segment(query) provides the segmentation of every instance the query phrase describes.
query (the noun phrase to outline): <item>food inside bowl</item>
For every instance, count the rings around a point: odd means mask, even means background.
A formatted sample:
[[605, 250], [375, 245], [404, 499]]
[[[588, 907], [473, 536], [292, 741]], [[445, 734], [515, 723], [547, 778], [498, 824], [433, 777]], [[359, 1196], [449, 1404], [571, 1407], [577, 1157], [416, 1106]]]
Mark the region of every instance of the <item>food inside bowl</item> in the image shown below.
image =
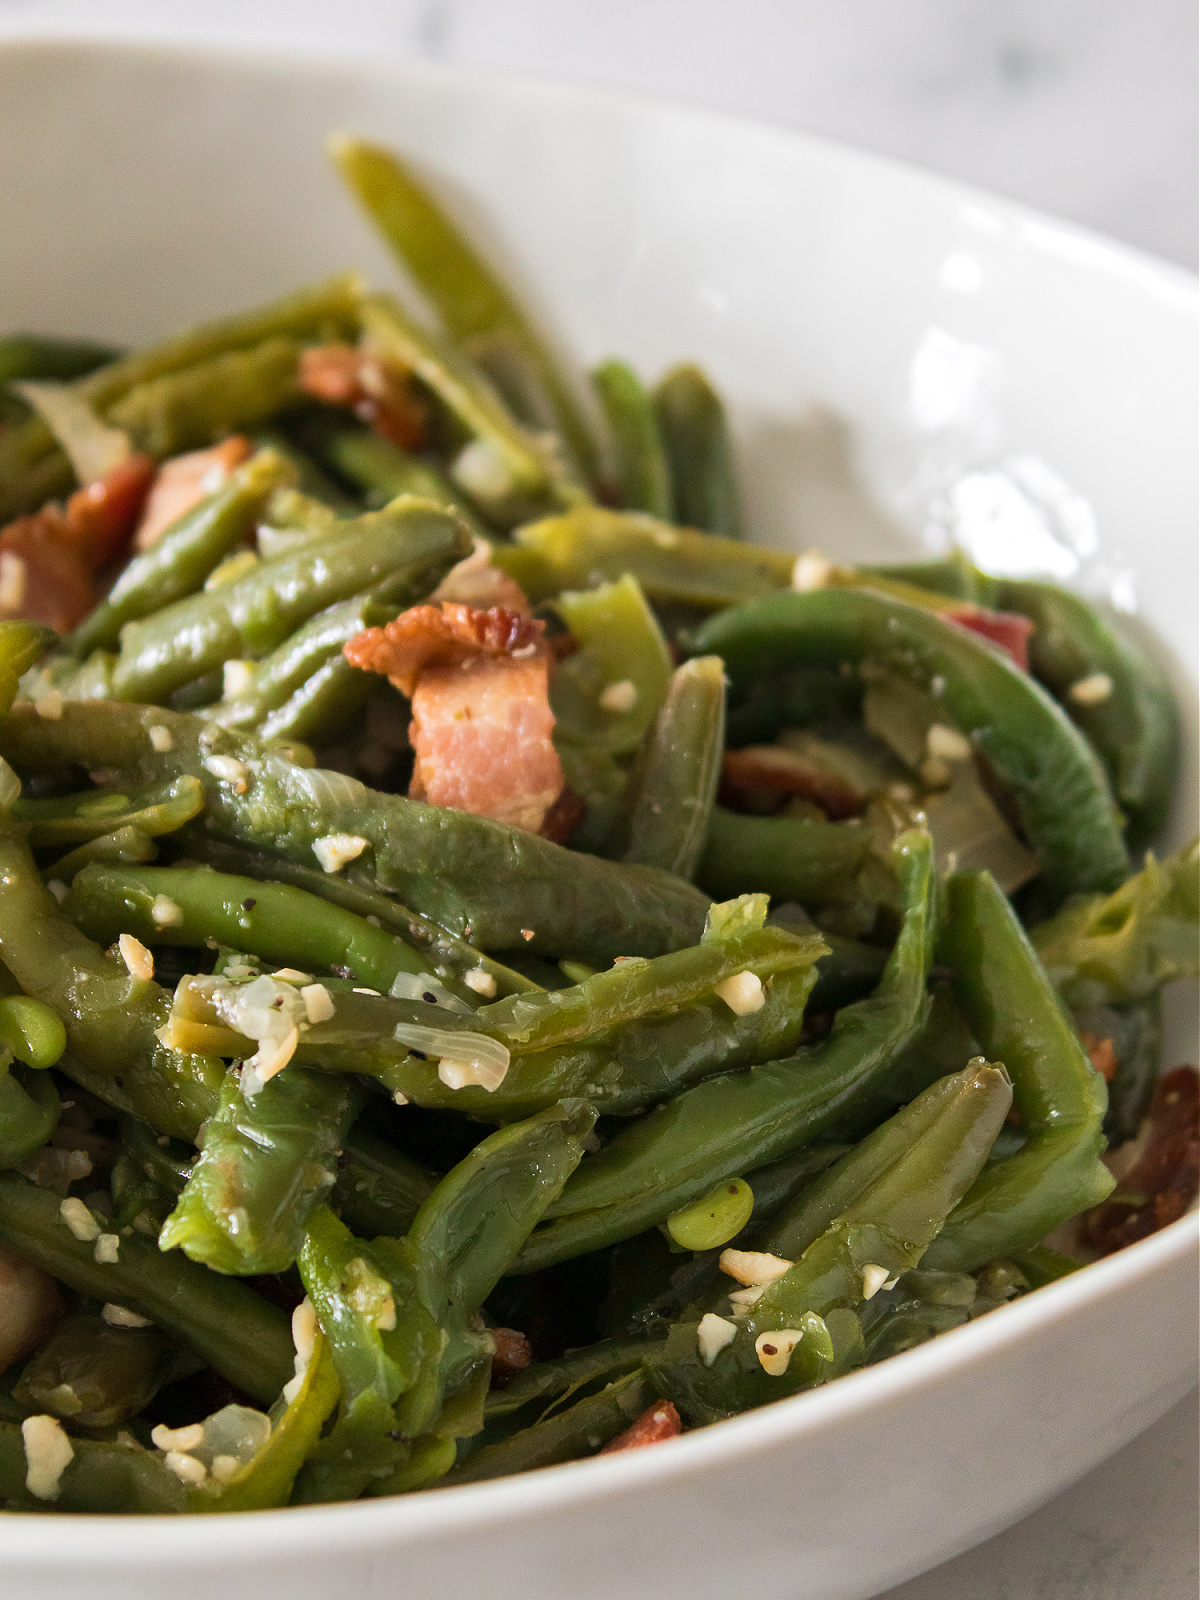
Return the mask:
[[398, 1494], [649, 1444], [831, 1380], [995, 1309], [1182, 1215], [1197, 1189], [1197, 1078], [1189, 1068], [1159, 1078], [1161, 990], [1198, 970], [1198, 848], [1134, 861], [1162, 826], [1175, 781], [1178, 712], [1161, 670], [1112, 620], [1062, 588], [983, 574], [959, 554], [891, 569], [839, 566], [835, 551], [787, 556], [746, 541], [722, 399], [696, 366], [676, 367], [651, 392], [622, 361], [598, 368], [589, 409], [525, 314], [414, 176], [389, 152], [343, 137], [333, 158], [425, 298], [425, 320], [349, 275], [135, 353], [31, 336], [0, 341], [0, 695], [0, 1286], [0, 1491], [9, 1509], [132, 1512], [243, 1510]]

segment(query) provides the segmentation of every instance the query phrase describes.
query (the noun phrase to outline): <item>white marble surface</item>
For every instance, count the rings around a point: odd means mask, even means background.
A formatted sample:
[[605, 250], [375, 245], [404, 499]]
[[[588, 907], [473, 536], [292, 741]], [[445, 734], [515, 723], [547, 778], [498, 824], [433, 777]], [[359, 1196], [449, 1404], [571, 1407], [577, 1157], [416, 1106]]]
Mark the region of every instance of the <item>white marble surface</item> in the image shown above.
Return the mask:
[[[317, 52], [378, 52], [544, 74], [645, 90], [785, 122], [929, 165], [1071, 218], [1190, 266], [1197, 254], [1196, 11], [1194, 0], [138, 0], [0, 0], [0, 34], [43, 32], [275, 42]], [[889, 1594], [891, 1600], [1193, 1600], [1197, 1593], [1197, 1411], [1194, 1397], [1090, 1477], [1006, 1534]]]

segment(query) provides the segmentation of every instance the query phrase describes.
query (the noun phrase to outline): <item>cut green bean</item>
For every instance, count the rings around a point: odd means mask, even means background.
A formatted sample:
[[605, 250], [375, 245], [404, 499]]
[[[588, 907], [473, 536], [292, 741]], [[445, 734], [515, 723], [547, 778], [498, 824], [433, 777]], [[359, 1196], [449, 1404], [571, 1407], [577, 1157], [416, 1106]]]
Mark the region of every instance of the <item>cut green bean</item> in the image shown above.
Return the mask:
[[727, 420], [721, 399], [703, 372], [694, 365], [680, 365], [665, 376], [654, 393], [654, 407], [670, 470], [672, 493], [671, 519], [678, 524], [734, 539], [741, 537], [742, 519]]
[[611, 359], [595, 369], [592, 380], [609, 425], [616, 452], [617, 478], [623, 508], [671, 520], [673, 505], [671, 473], [654, 405], [640, 379], [627, 363]]

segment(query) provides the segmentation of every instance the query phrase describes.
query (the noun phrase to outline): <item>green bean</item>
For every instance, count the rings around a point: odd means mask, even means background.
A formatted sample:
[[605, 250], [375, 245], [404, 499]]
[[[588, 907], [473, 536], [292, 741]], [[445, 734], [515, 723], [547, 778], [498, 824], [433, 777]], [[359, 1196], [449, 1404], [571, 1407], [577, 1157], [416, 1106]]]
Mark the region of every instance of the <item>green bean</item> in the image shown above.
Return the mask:
[[1001, 603], [999, 595], [1001, 580], [997, 580], [979, 570], [961, 550], [957, 549], [944, 558], [931, 561], [866, 567], [858, 569], [866, 578], [876, 576], [901, 582], [953, 600], [962, 600], [990, 608], [997, 608]]
[[292, 1372], [292, 1347], [286, 1315], [247, 1287], [206, 1269], [176, 1253], [161, 1254], [155, 1242], [135, 1232], [120, 1237], [116, 1262], [96, 1262], [92, 1241], [77, 1239], [60, 1214], [60, 1197], [11, 1174], [0, 1175], [0, 1243], [61, 1280], [77, 1292], [146, 1317], [185, 1344], [236, 1387], [258, 1400], [273, 1401]]
[[[876, 1292], [884, 1279], [898, 1276], [919, 1264], [942, 1223], [979, 1174], [1012, 1100], [1012, 1087], [1003, 1069], [980, 1061], [930, 1089], [904, 1113], [904, 1138], [886, 1123], [865, 1155], [853, 1150], [817, 1182], [826, 1194], [839, 1196], [838, 1208], [795, 1263], [767, 1286], [745, 1314], [736, 1316], [736, 1335], [708, 1367], [700, 1356], [694, 1323], [675, 1326], [662, 1353], [647, 1362], [660, 1393], [670, 1396], [691, 1421], [708, 1422], [825, 1380], [839, 1364], [834, 1318], [845, 1318]], [[797, 1339], [770, 1341], [770, 1334], [803, 1334]], [[771, 1371], [770, 1357], [783, 1354], [782, 1366]], [[866, 1355], [858, 1333], [858, 1360]]]
[[[94, 865], [77, 874], [65, 907], [82, 931], [106, 946], [123, 933], [133, 933], [144, 941], [198, 947], [210, 939], [239, 947], [280, 967], [303, 963], [304, 969], [341, 970], [361, 983], [386, 993], [400, 973], [423, 974], [429, 970], [423, 957], [400, 938], [339, 907], [318, 901], [302, 889], [202, 869], [176, 868], [113, 869]], [[477, 1003], [478, 997], [463, 985], [461, 993]]]
[[[694, 942], [703, 926], [706, 898], [671, 875], [576, 854], [539, 837], [479, 817], [376, 792], [343, 775], [299, 768], [282, 755], [193, 717], [102, 702], [71, 702], [52, 725], [20, 706], [0, 725], [0, 751], [26, 767], [58, 767], [69, 761], [115, 769], [119, 781], [146, 781], [190, 773], [204, 780], [208, 798], [200, 823], [206, 832], [256, 848], [268, 848], [308, 866], [315, 840], [339, 833], [367, 840], [362, 859], [378, 883], [461, 937], [492, 950], [521, 949], [602, 961], [633, 954], [653, 955]], [[229, 755], [246, 765], [246, 794], [205, 765], [218, 755]], [[174, 744], [169, 752], [153, 751], [147, 731], [152, 724], [168, 727]]]
[[[42, 1147], [51, 1136], [59, 1120], [61, 1105], [52, 1079], [43, 1072], [12, 1067], [7, 1049], [0, 1049], [0, 1170], [15, 1167]], [[2, 1064], [7, 1057], [9, 1064]]]
[[1015, 1103], [1028, 1137], [1020, 1152], [991, 1164], [959, 1205], [930, 1253], [928, 1264], [946, 1270], [967, 1271], [1012, 1250], [1034, 1246], [1055, 1226], [1105, 1198], [1115, 1183], [1100, 1159], [1105, 1143], [1101, 1129], [1108, 1101], [1105, 1083], [1088, 1059], [1064, 1009], [1005, 897], [987, 873], [962, 873], [949, 879], [948, 918], [944, 933], [945, 954], [955, 972], [955, 993], [985, 1053], [1003, 1059], [1013, 1079]]
[[440, 1480], [447, 1487], [470, 1482], [478, 1482], [553, 1465], [595, 1453], [599, 1447], [621, 1433], [652, 1403], [654, 1391], [642, 1372], [632, 1372], [608, 1385], [603, 1390], [546, 1419], [479, 1450]]
[[560, 595], [555, 605], [579, 647], [557, 666], [550, 687], [550, 703], [556, 719], [556, 738], [614, 754], [635, 751], [652, 723], [667, 690], [672, 668], [670, 652], [658, 624], [635, 578], [627, 575], [616, 582]]
[[672, 488], [670, 467], [654, 407], [638, 375], [624, 362], [611, 359], [593, 370], [592, 381], [607, 419], [616, 451], [617, 478], [622, 506], [670, 521], [672, 514]]
[[692, 1087], [616, 1136], [584, 1166], [549, 1213], [554, 1220], [529, 1241], [515, 1268], [523, 1273], [634, 1235], [723, 1179], [746, 1173], [815, 1141], [876, 1089], [900, 1051], [923, 1023], [927, 1006], [925, 986], [936, 938], [929, 836], [914, 831], [901, 836], [893, 850], [905, 911], [901, 932], [875, 995], [839, 1012], [828, 1039], [798, 1054]]
[[331, 141], [331, 155], [343, 177], [402, 264], [407, 267], [437, 309], [450, 336], [459, 343], [502, 334], [512, 341], [529, 363], [552, 401], [559, 430], [587, 471], [595, 471], [595, 449], [568, 383], [547, 345], [508, 290], [407, 165], [386, 150], [340, 134]]
[[535, 603], [564, 590], [633, 575], [652, 602], [685, 602], [701, 608], [715, 610], [760, 596], [790, 584], [794, 557], [686, 528], [678, 528], [645, 515], [588, 507], [518, 528], [512, 546], [497, 545], [493, 559], [517, 580]]
[[1073, 890], [1111, 888], [1127, 874], [1128, 860], [1107, 778], [1086, 740], [1051, 698], [1003, 654], [975, 636], [917, 608], [866, 591], [818, 590], [772, 596], [723, 613], [699, 630], [692, 644], [696, 653], [720, 653], [735, 685], [791, 667], [869, 660], [885, 666], [924, 688], [941, 687], [938, 699], [949, 723], [968, 737], [1012, 798], [1048, 886], [1062, 897]]
[[[0, 711], [7, 711], [16, 695], [20, 679], [52, 642], [54, 637], [50, 630], [30, 622], [0, 620]], [[5, 795], [4, 804], [11, 804], [11, 798]]]
[[509, 1418], [540, 1402], [575, 1392], [581, 1385], [638, 1366], [648, 1346], [645, 1337], [624, 1340], [607, 1340], [575, 1350], [553, 1359], [534, 1363], [499, 1389], [493, 1389], [488, 1396], [484, 1411], [489, 1423]]
[[178, 1374], [180, 1351], [155, 1327], [111, 1327], [98, 1313], [78, 1312], [63, 1320], [24, 1368], [12, 1394], [28, 1411], [54, 1414], [79, 1428], [109, 1428], [137, 1414], [152, 1400], [162, 1385]]
[[714, 806], [697, 875], [703, 887], [719, 897], [746, 890], [766, 892], [778, 899], [808, 905], [820, 904], [861, 868], [871, 849], [870, 831], [856, 823], [817, 822], [797, 818], [742, 815]]
[[95, 863], [117, 866], [141, 865], [154, 861], [158, 853], [156, 843], [140, 828], [129, 825], [87, 841], [56, 860], [43, 874], [47, 882], [55, 881], [69, 885], [74, 875], [85, 866]]
[[[281, 719], [280, 712], [296, 694], [303, 693], [317, 671], [341, 658], [341, 645], [364, 629], [384, 624], [397, 614], [397, 607], [381, 605], [369, 592], [335, 604], [315, 614], [253, 668], [248, 687], [206, 709], [204, 715], [224, 726], [255, 732]], [[369, 674], [353, 674], [366, 692], [372, 682]]]
[[438, 335], [413, 323], [393, 298], [376, 294], [364, 300], [364, 333], [369, 346], [385, 361], [416, 373], [486, 452], [488, 474], [477, 481], [471, 500], [483, 503], [489, 514], [501, 514], [511, 501], [523, 502], [545, 496], [551, 486], [546, 464], [532, 437], [516, 423], [490, 385], [463, 356]]
[[118, 353], [113, 348], [88, 341], [24, 334], [13, 334], [0, 338], [0, 385], [21, 379], [66, 380], [84, 375], [114, 360]]
[[656, 866], [690, 880], [695, 875], [710, 827], [724, 746], [725, 702], [723, 667], [718, 657], [706, 657], [687, 662], [673, 673], [654, 721], [646, 731], [615, 828], [604, 853], [629, 863]]
[[[1028, 616], [1035, 626], [1029, 642], [1030, 670], [1053, 693], [1098, 751], [1108, 771], [1116, 800], [1127, 816], [1131, 843], [1150, 840], [1165, 822], [1172, 794], [1179, 756], [1179, 713], [1173, 689], [1157, 658], [1080, 597], [1051, 584], [1004, 579], [997, 585], [1000, 605]], [[1094, 686], [1097, 698], [1087, 697], [1080, 685]]]
[[329, 1200], [344, 1222], [359, 1236], [402, 1237], [408, 1230], [421, 1205], [435, 1187], [436, 1179], [415, 1161], [356, 1126], [346, 1138], [342, 1167]]
[[296, 492], [312, 502], [323, 506], [337, 516], [353, 516], [361, 510], [360, 502], [348, 494], [327, 474], [309, 451], [298, 445], [292, 437], [280, 429], [258, 429], [254, 436], [258, 448], [272, 450], [286, 460], [295, 473]]
[[[52, 1503], [56, 1510], [96, 1514], [149, 1514], [178, 1513], [187, 1509], [187, 1491], [178, 1477], [164, 1466], [160, 1458], [140, 1448], [76, 1438], [71, 1440], [73, 1455], [59, 1479], [57, 1495]], [[27, 1512], [46, 1509], [48, 1503], [29, 1494], [26, 1488], [27, 1461], [20, 1426], [0, 1421], [0, 1495], [8, 1508]]]
[[203, 1146], [185, 1188], [159, 1236], [159, 1249], [181, 1248], [189, 1258], [226, 1274], [245, 1275], [282, 1272], [293, 1264], [303, 1244], [305, 1225], [314, 1208], [325, 1201], [334, 1183], [341, 1145], [362, 1103], [361, 1093], [348, 1079], [327, 1077], [294, 1067], [276, 1075], [247, 1098], [231, 1073], [223, 1083], [219, 1108], [206, 1124]]
[[170, 998], [157, 984], [130, 971], [123, 960], [105, 954], [70, 923], [41, 882], [25, 844], [0, 825], [0, 957], [24, 990], [57, 1012], [65, 1026], [68, 1050], [85, 1068], [110, 1081], [156, 1128], [189, 1139], [212, 1109], [225, 1070], [214, 1057], [182, 1055], [162, 1044], [155, 1031], [166, 1024], [170, 1010]]
[[8, 1049], [17, 1059], [35, 1069], [45, 1069], [54, 1065], [60, 1058], [66, 1045], [65, 1029], [57, 1013], [37, 999], [24, 995], [14, 995], [0, 999], [0, 1047]]
[[298, 368], [302, 345], [295, 338], [273, 337], [248, 348], [228, 352], [181, 370], [138, 384], [107, 410], [108, 421], [128, 434], [138, 449], [159, 458], [209, 444], [230, 433], [257, 426], [299, 400]]
[[721, 399], [703, 372], [692, 364], [675, 367], [661, 381], [654, 394], [654, 406], [668, 461], [673, 492], [670, 519], [676, 523], [733, 539], [741, 537], [742, 520], [727, 420]]
[[804, 728], [827, 718], [860, 720], [864, 685], [859, 677], [829, 668], [803, 668], [796, 671], [739, 683], [729, 694], [727, 743], [729, 748], [773, 742], [784, 729]]
[[408, 454], [391, 441], [371, 431], [346, 429], [332, 432], [322, 442], [322, 454], [329, 464], [361, 491], [368, 501], [382, 504], [403, 493], [413, 494], [454, 511], [481, 537], [484, 529], [470, 503], [439, 469], [423, 458]]
[[226, 482], [174, 522], [152, 548], [133, 558], [123, 570], [105, 600], [78, 626], [69, 643], [74, 654], [81, 658], [94, 649], [116, 646], [124, 626], [196, 593], [216, 566], [245, 540], [272, 491], [289, 480], [291, 471], [285, 459], [269, 451], [261, 451], [230, 474]]
[[35, 848], [59, 846], [93, 840], [127, 827], [151, 838], [176, 831], [202, 811], [205, 799], [203, 786], [197, 779], [186, 777], [144, 786], [130, 794], [102, 788], [59, 797], [17, 800], [13, 808], [14, 817], [27, 826], [29, 843]]
[[247, 575], [211, 591], [185, 598], [121, 629], [121, 649], [112, 679], [115, 698], [149, 703], [162, 700], [195, 677], [217, 669], [229, 658], [260, 657], [279, 647], [302, 624], [331, 604], [378, 585], [379, 597], [403, 604], [423, 598], [452, 565], [469, 552], [469, 537], [455, 517], [423, 501], [404, 500], [349, 524], [316, 555], [306, 547], [257, 564]]
[[496, 962], [430, 919], [413, 912], [373, 886], [340, 874], [334, 875], [281, 858], [255, 853], [213, 840], [193, 839], [188, 847], [194, 858], [228, 872], [240, 872], [259, 881], [279, 880], [293, 885], [371, 921], [396, 929], [402, 937], [425, 954], [429, 969], [452, 989], [471, 975], [465, 987], [472, 993], [493, 997], [534, 990], [540, 987], [515, 970]]

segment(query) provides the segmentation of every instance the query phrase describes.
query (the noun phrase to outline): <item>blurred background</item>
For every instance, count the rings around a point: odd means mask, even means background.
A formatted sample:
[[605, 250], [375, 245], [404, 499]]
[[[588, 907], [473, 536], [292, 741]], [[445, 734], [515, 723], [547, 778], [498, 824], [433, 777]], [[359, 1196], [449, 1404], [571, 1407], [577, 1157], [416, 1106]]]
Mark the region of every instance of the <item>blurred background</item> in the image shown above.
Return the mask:
[[[1082, 223], [1192, 269], [1197, 259], [1197, 8], [1194, 0], [0, 0], [0, 38], [21, 34], [104, 35], [270, 46], [320, 54], [362, 54], [549, 76], [656, 94], [780, 122], [934, 168]], [[1192, 1399], [1062, 1497], [1004, 1535], [886, 1596], [890, 1600], [1193, 1600], [1197, 1594], [1197, 1419]]]
[[0, 0], [0, 31], [80, 32], [270, 43], [324, 53], [372, 53], [548, 75], [653, 92], [790, 124], [937, 168], [1086, 224], [1190, 267], [1197, 256], [1196, 0]]

